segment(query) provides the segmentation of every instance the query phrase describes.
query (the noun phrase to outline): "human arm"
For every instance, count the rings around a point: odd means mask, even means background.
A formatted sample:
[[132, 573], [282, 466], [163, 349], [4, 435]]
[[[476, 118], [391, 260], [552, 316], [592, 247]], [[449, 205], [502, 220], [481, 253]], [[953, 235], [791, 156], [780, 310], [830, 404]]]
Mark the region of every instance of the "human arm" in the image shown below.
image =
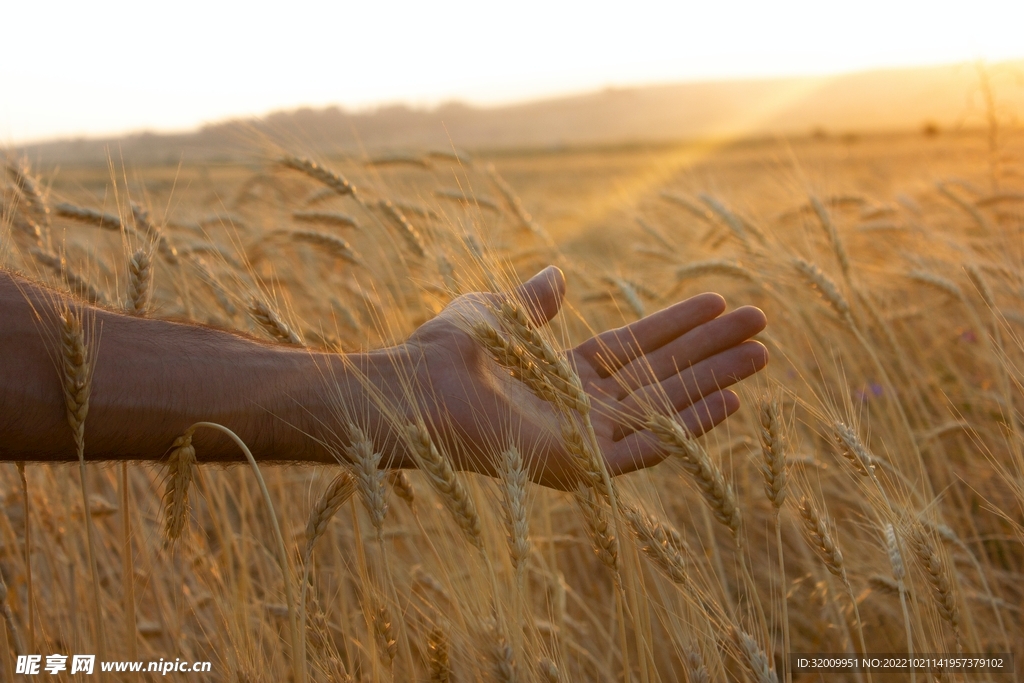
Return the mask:
[[[92, 338], [94, 370], [85, 432], [87, 460], [160, 459], [185, 428], [200, 420], [222, 423], [236, 432], [260, 461], [333, 462], [347, 442], [346, 421], [355, 419], [372, 436], [391, 467], [412, 466], [395, 423], [423, 418], [462, 468], [491, 473], [486, 451], [495, 445], [498, 434], [514, 434], [530, 463], [533, 480], [552, 486], [565, 486], [571, 478], [570, 464], [543, 408], [484, 354], [466, 331], [466, 321], [484, 314], [489, 295], [464, 296], [400, 345], [370, 353], [341, 356], [267, 344], [243, 336], [194, 325], [131, 317], [83, 306]], [[759, 370], [768, 360], [763, 345], [748, 340], [765, 325], [763, 313], [748, 306], [724, 315], [724, 301], [716, 295], [700, 295], [621, 329], [602, 333], [567, 352], [595, 406], [594, 427], [611, 472], [620, 473], [658, 462], [661, 453], [632, 419], [643, 406], [665, 398], [693, 433], [706, 431], [738, 409], [738, 397], [723, 388]], [[66, 421], [59, 370], [58, 312], [65, 301], [56, 293], [5, 272], [0, 272], [0, 457], [7, 460], [74, 461], [73, 437]], [[557, 269], [548, 269], [521, 287], [517, 295], [531, 306], [538, 324], [545, 322], [560, 309], [565, 283]], [[203, 431], [194, 440], [199, 461], [235, 461], [242, 457], [226, 437]]]

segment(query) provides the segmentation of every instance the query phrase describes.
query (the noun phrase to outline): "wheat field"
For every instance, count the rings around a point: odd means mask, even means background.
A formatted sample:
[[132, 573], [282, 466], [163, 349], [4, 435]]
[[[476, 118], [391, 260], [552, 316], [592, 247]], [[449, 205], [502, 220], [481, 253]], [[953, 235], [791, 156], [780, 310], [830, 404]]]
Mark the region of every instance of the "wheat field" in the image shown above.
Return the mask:
[[[414, 425], [396, 425], [416, 448], [422, 471], [388, 472], [366, 434], [336, 448], [351, 462], [329, 467], [260, 463], [261, 482], [250, 467], [206, 464], [184, 434], [161, 463], [87, 464], [88, 516], [77, 465], [1, 464], [0, 557], [7, 638], [0, 669], [11, 681], [16, 653], [93, 652], [102, 636], [107, 658], [209, 660], [213, 671], [188, 678], [215, 681], [823, 681], [822, 675], [786, 673], [786, 653], [1013, 653], [1024, 656], [1024, 429], [1021, 416], [1024, 351], [1024, 148], [1014, 136], [906, 135], [473, 154], [445, 150], [325, 159], [312, 150], [253, 149], [252, 163], [141, 167], [114, 158], [108, 167], [34, 168], [28, 160], [7, 156], [0, 236], [2, 266], [107, 308], [235, 330], [273, 342], [344, 353], [399, 343], [461, 293], [506, 290], [552, 263], [567, 277], [567, 303], [550, 326], [517, 328], [533, 360], [510, 371], [545, 390], [568, 424], [586, 424], [585, 408], [572, 402], [574, 375], [555, 352], [700, 292], [720, 291], [732, 307], [753, 303], [767, 314], [768, 369], [740, 385], [742, 409], [718, 428], [697, 440], [651, 406], [648, 424], [670, 456], [653, 468], [605, 480], [585, 428], [577, 433], [586, 486], [564, 493], [526, 482], [523, 452], [495, 448], [496, 478], [453, 471], [445, 453]], [[158, 680], [155, 674], [108, 674], [111, 680]], [[1006, 676], [945, 674], [934, 678], [1007, 680]], [[825, 675], [825, 679], [871, 681], [871, 673]], [[915, 680], [910, 674], [874, 676], [875, 680]]]

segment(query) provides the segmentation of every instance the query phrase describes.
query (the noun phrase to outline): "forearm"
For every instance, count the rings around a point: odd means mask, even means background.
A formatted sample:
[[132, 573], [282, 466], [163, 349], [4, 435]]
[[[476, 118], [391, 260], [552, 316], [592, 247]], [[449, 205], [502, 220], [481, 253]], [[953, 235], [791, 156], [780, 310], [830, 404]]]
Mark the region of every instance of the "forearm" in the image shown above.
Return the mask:
[[[94, 331], [89, 346], [93, 372], [85, 430], [87, 460], [160, 459], [174, 440], [196, 421], [217, 422], [235, 431], [258, 459], [330, 462], [347, 439], [347, 419], [338, 415], [336, 406], [343, 405], [367, 428], [380, 432], [380, 412], [360, 376], [373, 378], [376, 391], [393, 400], [397, 381], [396, 353], [387, 351], [348, 357], [348, 364], [341, 357], [264, 344], [244, 337], [204, 327], [125, 316], [98, 309], [84, 307], [86, 327]], [[0, 458], [11, 460], [65, 461], [76, 459], [72, 433], [66, 418], [60, 369], [59, 302], [57, 294], [0, 271], [0, 309], [4, 323], [0, 333]], [[244, 457], [229, 440], [209, 430], [199, 430], [194, 440], [200, 461], [235, 461]]]

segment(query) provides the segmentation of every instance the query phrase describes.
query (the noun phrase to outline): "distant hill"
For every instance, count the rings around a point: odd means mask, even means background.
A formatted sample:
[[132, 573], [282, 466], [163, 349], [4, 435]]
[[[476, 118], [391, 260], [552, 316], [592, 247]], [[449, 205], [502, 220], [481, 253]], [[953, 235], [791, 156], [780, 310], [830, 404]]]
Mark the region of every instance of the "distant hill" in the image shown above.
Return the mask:
[[[943, 130], [984, 125], [984, 111], [978, 68], [970, 64], [920, 68], [881, 70], [835, 76], [689, 83], [616, 89], [500, 107], [483, 108], [454, 103], [431, 109], [415, 109], [399, 105], [362, 112], [349, 112], [336, 107], [277, 112], [258, 119], [229, 121], [207, 126], [193, 133], [160, 135], [144, 133], [109, 139], [60, 140], [27, 146], [23, 150], [36, 162], [85, 163], [104, 162], [108, 148], [132, 164], [175, 163], [183, 156], [186, 160], [247, 159], [267, 141], [295, 150], [315, 150], [318, 154], [349, 153], [361, 150], [447, 148], [453, 143], [463, 149], [541, 148], [777, 135], [803, 135], [815, 130], [836, 133], [920, 129], [928, 122]], [[1002, 116], [1024, 111], [1023, 61], [990, 65], [987, 69]]]

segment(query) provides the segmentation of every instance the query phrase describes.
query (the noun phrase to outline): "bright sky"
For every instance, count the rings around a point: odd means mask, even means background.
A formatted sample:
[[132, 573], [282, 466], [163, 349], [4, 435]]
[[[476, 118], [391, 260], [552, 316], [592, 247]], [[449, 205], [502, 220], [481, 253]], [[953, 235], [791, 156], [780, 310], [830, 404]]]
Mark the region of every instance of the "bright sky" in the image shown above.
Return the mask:
[[57, 136], [100, 135], [136, 130], [182, 130], [222, 119], [308, 105], [362, 108], [395, 101], [427, 106], [454, 99], [480, 104], [495, 104], [623, 85], [708, 79], [845, 72], [870, 68], [1024, 57], [1024, 0], [975, 0], [971, 3], [926, 1], [864, 0], [846, 3], [800, 0], [559, 2], [555, 0], [472, 0], [225, 2], [214, 0], [175, 0], [168, 2], [10, 0], [0, 5], [3, 50], [0, 59], [0, 145]]

